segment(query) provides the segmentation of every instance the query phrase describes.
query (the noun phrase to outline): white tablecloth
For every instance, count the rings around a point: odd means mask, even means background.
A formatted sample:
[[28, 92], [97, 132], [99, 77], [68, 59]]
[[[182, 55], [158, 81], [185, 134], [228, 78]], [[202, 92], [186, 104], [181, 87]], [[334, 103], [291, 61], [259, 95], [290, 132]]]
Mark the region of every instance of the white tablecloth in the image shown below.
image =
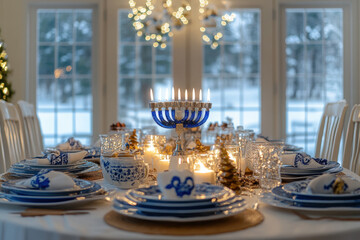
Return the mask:
[[[97, 239], [101, 240], [110, 239], [184, 239], [204, 239], [208, 240], [231, 239], [338, 239], [360, 239], [360, 221], [338, 221], [328, 220], [306, 221], [301, 219], [290, 211], [278, 209], [261, 203], [259, 210], [265, 217], [264, 222], [255, 227], [241, 231], [223, 234], [206, 236], [177, 237], [153, 235], [148, 235], [123, 231], [107, 225], [103, 220], [103, 216], [111, 210], [111, 202], [99, 201], [86, 205], [86, 207], [96, 207], [96, 210], [92, 210], [90, 214], [86, 215], [66, 216], [53, 216], [22, 218], [17, 214], [11, 213], [21, 211], [26, 208], [0, 205], [0, 240], [19, 240], [34, 239], [38, 240], [42, 239], [53, 240]], [[348, 170], [346, 174], [351, 174]]]

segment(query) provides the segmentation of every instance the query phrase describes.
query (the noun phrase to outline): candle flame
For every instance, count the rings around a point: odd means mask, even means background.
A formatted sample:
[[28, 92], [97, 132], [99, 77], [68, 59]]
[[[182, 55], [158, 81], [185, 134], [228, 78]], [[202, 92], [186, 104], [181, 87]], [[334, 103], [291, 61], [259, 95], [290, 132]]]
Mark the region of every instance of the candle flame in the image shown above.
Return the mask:
[[151, 101], [154, 101], [153, 91], [151, 87], [150, 89], [150, 95]]
[[166, 93], [165, 100], [168, 101], [169, 99], [169, 95], [168, 88], [166, 88]]
[[201, 173], [208, 172], [212, 172], [212, 170], [208, 168], [200, 161], [198, 162], [200, 169], [195, 172], [203, 172]]
[[195, 89], [193, 87], [192, 96], [192, 100], [195, 101]]
[[188, 99], [188, 93], [186, 88], [185, 93], [185, 101], [189, 100]]
[[181, 101], [181, 91], [179, 87], [178, 90], [178, 100]]
[[208, 89], [207, 98], [207, 102], [210, 102], [210, 89]]
[[175, 99], [175, 91], [173, 86], [172, 88], [172, 101], [176, 100]]
[[160, 88], [159, 91], [159, 97], [158, 98], [160, 102], [162, 99], [162, 88]]

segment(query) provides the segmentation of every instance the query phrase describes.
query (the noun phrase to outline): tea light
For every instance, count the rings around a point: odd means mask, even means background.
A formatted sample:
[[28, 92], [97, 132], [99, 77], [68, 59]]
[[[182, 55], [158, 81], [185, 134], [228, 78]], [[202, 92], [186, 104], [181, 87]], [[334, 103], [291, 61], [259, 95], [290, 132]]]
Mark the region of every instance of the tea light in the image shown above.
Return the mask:
[[202, 164], [204, 163], [199, 162], [200, 168], [199, 170], [195, 170], [194, 173], [194, 178], [195, 184], [198, 184], [206, 182], [209, 183], [214, 184], [215, 182], [215, 172], [212, 170], [207, 168]]
[[155, 163], [154, 164], [155, 167], [158, 173], [161, 172], [163, 172], [169, 169], [169, 163], [170, 163], [169, 159], [161, 159]]
[[148, 166], [153, 166], [153, 159], [155, 155], [156, 151], [155, 147], [153, 142], [149, 142], [149, 143], [145, 145], [144, 152], [144, 161], [150, 165]]

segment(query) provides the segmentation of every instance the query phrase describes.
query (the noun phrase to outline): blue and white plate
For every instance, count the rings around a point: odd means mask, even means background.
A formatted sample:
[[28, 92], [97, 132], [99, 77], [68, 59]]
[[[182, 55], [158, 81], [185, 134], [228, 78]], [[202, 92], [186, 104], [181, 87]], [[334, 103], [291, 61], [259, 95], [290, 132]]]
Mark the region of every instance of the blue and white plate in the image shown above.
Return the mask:
[[360, 207], [355, 207], [351, 206], [345, 207], [337, 207], [339, 206], [333, 207], [329, 206], [315, 207], [302, 206], [295, 202], [277, 198], [276, 196], [271, 193], [265, 193], [261, 199], [262, 202], [272, 206], [284, 209], [294, 210], [305, 211], [313, 212], [340, 213], [360, 213]]
[[169, 216], [175, 216], [179, 215], [182, 216], [192, 214], [212, 214], [216, 212], [223, 211], [227, 211], [236, 208], [241, 207], [245, 205], [245, 201], [241, 198], [236, 199], [232, 202], [226, 205], [204, 208], [192, 208], [194, 209], [188, 208], [182, 209], [178, 208], [160, 207], [154, 207], [140, 206], [134, 202], [124, 197], [116, 198], [116, 201], [114, 201], [114, 207], [123, 208], [121, 209], [135, 208], [140, 212], [149, 214], [150, 213], [163, 214]]
[[[30, 166], [33, 168], [49, 168], [49, 167], [53, 169], [66, 168], [68, 168], [81, 165], [86, 164], [86, 160], [83, 159], [70, 164], [62, 165], [38, 164], [34, 162], [28, 161], [28, 159], [27, 159], [19, 162], [18, 165]], [[32, 159], [29, 160], [36, 160], [36, 158]]]
[[104, 191], [104, 190], [99, 184], [95, 183], [94, 187], [93, 187], [89, 189], [78, 193], [61, 195], [42, 195], [38, 196], [17, 194], [17, 193], [10, 191], [4, 191], [0, 193], [0, 197], [6, 198], [12, 200], [24, 202], [56, 202], [69, 200], [81, 197], [88, 197], [94, 195], [96, 195]]
[[289, 174], [291, 173], [310, 174], [310, 173], [315, 174], [319, 174], [320, 172], [324, 172], [331, 169], [335, 168], [340, 167], [340, 164], [338, 162], [330, 161], [329, 164], [315, 168], [299, 168], [289, 165], [283, 165], [281, 168], [281, 173]]
[[191, 208], [200, 207], [212, 205], [220, 205], [235, 198], [236, 194], [232, 191], [221, 196], [217, 198], [212, 199], [212, 201], [194, 201], [196, 202], [191, 201], [179, 202], [157, 201], [150, 200], [136, 196], [133, 194], [132, 190], [129, 190], [126, 194], [125, 196], [133, 201], [134, 201], [144, 206], [166, 207], [189, 207]]
[[285, 191], [295, 196], [300, 199], [320, 199], [324, 200], [341, 199], [360, 199], [360, 194], [359, 192], [343, 194], [315, 194], [307, 192], [306, 189], [310, 181], [311, 180], [304, 180], [302, 181], [298, 181], [289, 183], [284, 185], [283, 187], [284, 191]]
[[345, 206], [359, 206], [360, 208], [360, 198], [358, 199], [328, 199], [298, 199], [294, 196], [288, 192], [284, 191], [282, 186], [278, 187], [274, 188], [273, 187], [272, 192], [275, 196], [277, 198], [297, 203], [298, 205], [312, 207], [326, 207]]
[[89, 190], [90, 188], [94, 187], [95, 183], [93, 182], [80, 179], [74, 179], [75, 184], [75, 188], [56, 190], [41, 190], [32, 188], [28, 188], [24, 186], [18, 185], [15, 184], [19, 182], [24, 180], [15, 180], [9, 181], [2, 183], [1, 188], [14, 193], [18, 194], [35, 196], [54, 195], [66, 195], [79, 193], [83, 191]]
[[113, 206], [113, 209], [120, 214], [125, 216], [143, 220], [158, 221], [181, 222], [187, 222], [206, 221], [220, 219], [236, 215], [242, 212], [246, 207], [245, 203], [242, 207], [236, 207], [227, 211], [221, 211], [209, 213], [198, 214], [176, 215], [173, 216], [165, 214], [153, 213], [144, 213], [135, 208], [126, 208], [126, 209]]
[[183, 199], [175, 200], [164, 199], [164, 198], [158, 186], [156, 185], [144, 188], [139, 188], [131, 190], [133, 195], [134, 196], [139, 197], [145, 199], [149, 201], [162, 202], [174, 203], [179, 202], [181, 203], [186, 202], [212, 201], [215, 199], [219, 198], [225, 194], [233, 191], [223, 186], [210, 185], [208, 184], [197, 184], [195, 187], [195, 196], [192, 198]]

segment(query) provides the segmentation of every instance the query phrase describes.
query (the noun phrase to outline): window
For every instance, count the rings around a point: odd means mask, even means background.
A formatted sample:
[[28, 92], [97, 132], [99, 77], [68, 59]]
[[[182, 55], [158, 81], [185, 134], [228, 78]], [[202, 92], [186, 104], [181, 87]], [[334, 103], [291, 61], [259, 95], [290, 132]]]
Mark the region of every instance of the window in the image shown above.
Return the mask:
[[128, 127], [141, 127], [154, 125], [154, 121], [149, 113], [149, 109], [148, 104], [150, 100], [149, 89], [153, 88], [156, 94], [165, 93], [165, 89], [171, 89], [173, 84], [172, 73], [172, 45], [169, 41], [166, 48], [158, 47], [154, 48], [151, 42], [146, 41], [143, 37], [138, 37], [128, 17], [129, 10], [120, 10], [118, 14], [119, 24], [119, 35], [118, 52], [119, 50], [118, 60], [119, 64], [118, 69], [119, 73], [118, 92], [118, 121], [126, 123]]
[[212, 90], [211, 99], [213, 103], [213, 107], [210, 115], [209, 122], [220, 122], [225, 121], [226, 117], [232, 118], [235, 126], [242, 125], [246, 128], [254, 129], [256, 132], [260, 132], [260, 101], [261, 97], [260, 78], [260, 9], [244, 9], [238, 10], [234, 9], [230, 13], [236, 13], [235, 21], [222, 28], [224, 36], [219, 45], [215, 50], [211, 49], [210, 45], [204, 44], [203, 49], [203, 88]]
[[44, 142], [45, 146], [53, 146], [73, 135], [84, 144], [89, 144], [92, 134], [92, 20], [92, 9], [39, 9], [37, 12], [37, 67], [37, 112], [39, 116], [44, 137]]
[[286, 72], [287, 88], [286, 92], [287, 132], [287, 141], [296, 145], [302, 146], [307, 153], [314, 154], [315, 150], [316, 136], [324, 106], [328, 102], [333, 102], [343, 99], [343, 88], [344, 84], [343, 77], [343, 9], [333, 8], [297, 9], [287, 8], [286, 13]]

